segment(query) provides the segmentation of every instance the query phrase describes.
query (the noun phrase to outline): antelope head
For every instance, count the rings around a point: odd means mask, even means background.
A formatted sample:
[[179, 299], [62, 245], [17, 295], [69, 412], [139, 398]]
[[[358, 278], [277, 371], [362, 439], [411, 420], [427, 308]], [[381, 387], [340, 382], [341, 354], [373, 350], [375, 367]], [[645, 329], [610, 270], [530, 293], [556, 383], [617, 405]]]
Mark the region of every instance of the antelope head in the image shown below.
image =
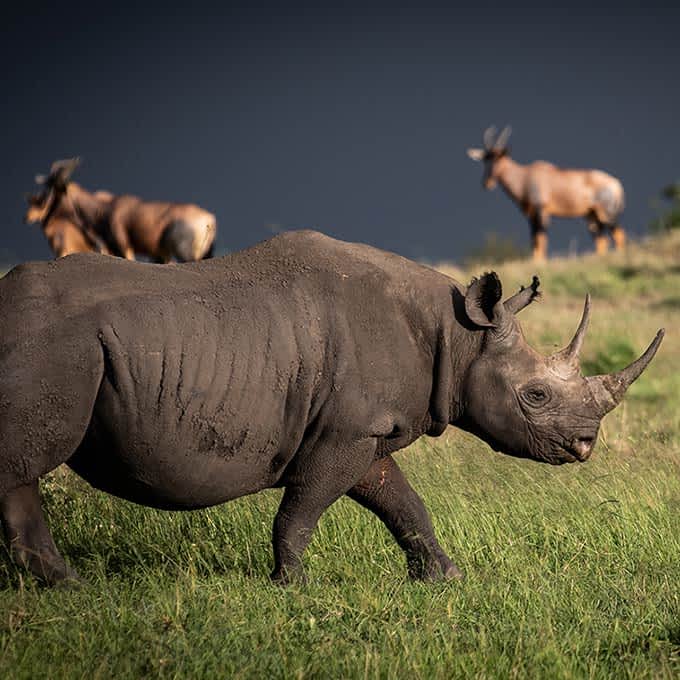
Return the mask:
[[509, 147], [507, 143], [511, 133], [511, 126], [506, 126], [498, 135], [495, 126], [491, 126], [484, 131], [483, 140], [483, 148], [469, 148], [466, 153], [472, 160], [484, 162], [484, 172], [482, 181], [484, 188], [488, 190], [495, 188], [497, 181], [496, 171], [497, 161], [503, 157], [509, 155]]

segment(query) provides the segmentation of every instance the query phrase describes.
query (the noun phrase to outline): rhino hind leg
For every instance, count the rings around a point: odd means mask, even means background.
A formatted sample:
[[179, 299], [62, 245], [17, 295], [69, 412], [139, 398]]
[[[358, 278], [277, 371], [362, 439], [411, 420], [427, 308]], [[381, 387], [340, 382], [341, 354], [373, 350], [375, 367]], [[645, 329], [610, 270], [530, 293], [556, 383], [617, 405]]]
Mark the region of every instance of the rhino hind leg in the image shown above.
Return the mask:
[[19, 566], [25, 568], [42, 581], [50, 585], [66, 582], [79, 582], [79, 576], [72, 568], [68, 566], [58, 551], [45, 521], [36, 480], [30, 484], [18, 487], [6, 493], [0, 501], [0, 515], [9, 552], [14, 562]]
[[299, 455], [286, 472], [283, 481], [285, 491], [273, 526], [273, 544], [275, 564], [271, 577], [274, 582], [282, 585], [305, 581], [301, 558], [322, 513], [334, 502], [352, 488], [365, 473], [374, 457], [376, 442], [373, 437], [356, 443], [342, 445], [318, 444], [306, 455]]
[[10, 554], [15, 562], [48, 583], [77, 579], [77, 574], [65, 564], [54, 543], [44, 518], [38, 488], [38, 479], [69, 459], [82, 441], [90, 422], [103, 371], [102, 346], [96, 342], [72, 343], [68, 337], [63, 339], [60, 346], [48, 337], [44, 342], [48, 346], [58, 346], [61, 351], [49, 354], [24, 352], [20, 356], [9, 354], [0, 366], [0, 520]]
[[436, 540], [430, 519], [422, 500], [410, 485], [392, 457], [389, 456], [376, 461], [361, 482], [350, 489], [347, 494], [351, 498], [377, 515], [387, 527], [406, 554], [408, 573], [412, 578], [429, 581], [438, 580], [459, 579], [463, 577], [462, 573], [446, 554]]

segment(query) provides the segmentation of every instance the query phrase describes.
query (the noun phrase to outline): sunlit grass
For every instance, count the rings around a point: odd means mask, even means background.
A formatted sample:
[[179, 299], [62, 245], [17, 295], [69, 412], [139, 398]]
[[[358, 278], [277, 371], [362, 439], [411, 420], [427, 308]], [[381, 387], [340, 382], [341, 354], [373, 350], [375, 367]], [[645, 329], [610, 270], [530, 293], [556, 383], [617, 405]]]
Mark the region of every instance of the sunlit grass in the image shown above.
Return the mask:
[[[545, 296], [521, 314], [527, 339], [544, 353], [567, 343], [578, 321], [585, 291], [593, 295], [593, 316], [583, 355], [589, 371], [610, 370], [642, 350], [662, 325], [668, 332], [656, 360], [630, 391], [624, 403], [605, 419], [596, 453], [588, 464], [553, 467], [500, 456], [472, 437], [451, 429], [439, 439], [422, 439], [396, 457], [430, 509], [440, 542], [468, 576], [463, 583], [423, 584], [408, 581], [403, 557], [384, 527], [369, 513], [344, 498], [325, 514], [305, 558], [310, 585], [282, 590], [269, 584], [271, 524], [281, 492], [271, 491], [198, 513], [166, 513], [143, 508], [97, 493], [69, 472], [58, 470], [42, 484], [46, 507], [57, 545], [91, 585], [77, 591], [45, 590], [0, 562], [0, 678], [180, 677], [185, 678], [453, 678], [672, 678], [680, 675], [680, 334], [680, 240], [669, 238], [608, 256], [552, 261], [538, 270]], [[526, 262], [497, 267], [507, 294], [530, 281], [535, 266]], [[456, 275], [463, 282], [485, 268]]]

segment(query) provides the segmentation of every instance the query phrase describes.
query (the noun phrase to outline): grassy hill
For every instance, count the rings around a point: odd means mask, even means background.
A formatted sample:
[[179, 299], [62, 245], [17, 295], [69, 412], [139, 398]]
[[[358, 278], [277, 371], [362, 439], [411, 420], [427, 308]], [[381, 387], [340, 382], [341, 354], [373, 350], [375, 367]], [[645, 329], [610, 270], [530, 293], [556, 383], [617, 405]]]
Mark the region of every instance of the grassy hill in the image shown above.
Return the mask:
[[[552, 467], [501, 456], [476, 439], [451, 429], [439, 439], [424, 438], [396, 457], [430, 509], [441, 544], [468, 575], [465, 583], [427, 585], [406, 580], [403, 556], [376, 518], [344, 498], [325, 514], [306, 556], [310, 585], [282, 590], [269, 585], [271, 524], [281, 492], [273, 491], [195, 513], [164, 513], [146, 509], [100, 494], [66, 471], [56, 470], [42, 486], [57, 545], [91, 585], [77, 591], [44, 590], [0, 562], [0, 677], [168, 678], [451, 678], [455, 677], [626, 678], [677, 678], [680, 674], [680, 307], [680, 234], [632, 245], [625, 253], [552, 260], [539, 267], [523, 261], [496, 267], [508, 295], [538, 272], [545, 296], [521, 314], [526, 338], [545, 353], [567, 343], [579, 319], [586, 290], [593, 295], [593, 316], [583, 355], [587, 373], [618, 369], [643, 350], [661, 326], [668, 332], [654, 363], [604, 422], [597, 450], [588, 464]], [[463, 271], [442, 265], [441, 269], [464, 282], [485, 268]]]

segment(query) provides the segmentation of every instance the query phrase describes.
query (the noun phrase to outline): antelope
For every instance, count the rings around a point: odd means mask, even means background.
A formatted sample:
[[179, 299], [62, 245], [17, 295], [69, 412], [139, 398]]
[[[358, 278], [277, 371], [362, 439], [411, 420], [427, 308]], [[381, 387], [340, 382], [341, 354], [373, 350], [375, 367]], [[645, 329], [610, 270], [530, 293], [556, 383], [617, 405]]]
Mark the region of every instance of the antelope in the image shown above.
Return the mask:
[[603, 255], [608, 249], [608, 234], [612, 239], [617, 250], [625, 247], [626, 233], [617, 221], [624, 208], [624, 192], [621, 182], [616, 178], [600, 170], [563, 169], [544, 161], [536, 161], [525, 166], [513, 160], [507, 143], [512, 129], [508, 125], [497, 136], [495, 127], [488, 128], [483, 135], [483, 148], [471, 148], [466, 151], [471, 159], [484, 162], [483, 186], [488, 190], [493, 189], [498, 182], [508, 195], [519, 207], [529, 220], [534, 260], [544, 260], [547, 255], [547, 229], [551, 217], [584, 217], [594, 240], [596, 252]]
[[[71, 180], [71, 176], [80, 162], [78, 158], [53, 162], [49, 176], [37, 176], [36, 181], [47, 188], [41, 195], [43, 199], [42, 213], [47, 222], [58, 215], [68, 218], [93, 245], [100, 241], [110, 253], [131, 260], [138, 254], [147, 256], [154, 262], [167, 264], [173, 257], [179, 261], [193, 261], [212, 256], [213, 246], [216, 233], [216, 219], [212, 214], [195, 205], [164, 202], [148, 202], [131, 195], [114, 195], [107, 192], [90, 192]], [[36, 197], [32, 197], [34, 204], [30, 206], [26, 216], [27, 221], [41, 211]], [[50, 225], [43, 227], [46, 235]]]
[[57, 162], [52, 167], [49, 178], [42, 175], [36, 176], [36, 182], [44, 187], [40, 193], [26, 195], [28, 207], [24, 217], [24, 224], [40, 223], [44, 234], [53, 253], [58, 258], [74, 253], [95, 252], [111, 254], [103, 240], [97, 233], [96, 226], [104, 217], [108, 205], [114, 196], [107, 191], [97, 191], [90, 195], [74, 183], [67, 187], [65, 183], [70, 173], [68, 164]]

